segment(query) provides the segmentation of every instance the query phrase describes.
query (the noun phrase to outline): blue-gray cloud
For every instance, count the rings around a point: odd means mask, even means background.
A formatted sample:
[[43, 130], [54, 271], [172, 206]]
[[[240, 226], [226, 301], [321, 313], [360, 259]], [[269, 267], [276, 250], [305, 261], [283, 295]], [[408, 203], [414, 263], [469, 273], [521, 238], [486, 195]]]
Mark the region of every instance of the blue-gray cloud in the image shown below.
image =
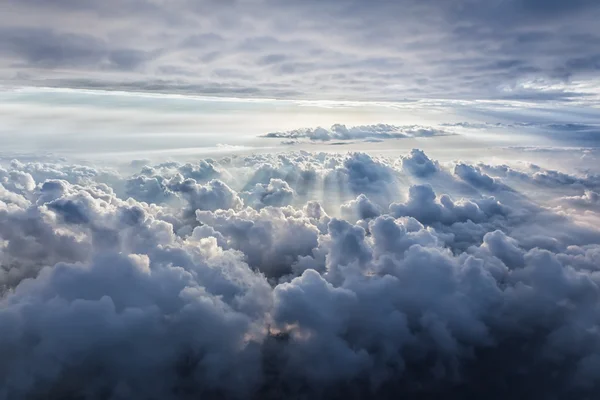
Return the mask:
[[[353, 154], [297, 153], [257, 155], [184, 164], [171, 162], [155, 165], [139, 159], [131, 164], [133, 176], [65, 163], [13, 161], [0, 174], [0, 399], [24, 398], [245, 399], [311, 398], [319, 399], [370, 398], [519, 398], [534, 393], [542, 398], [570, 399], [593, 396], [600, 386], [598, 320], [600, 232], [595, 224], [581, 225], [581, 220], [598, 221], [600, 208], [594, 178], [535, 166], [519, 171], [506, 165], [440, 163], [416, 149], [400, 160]], [[553, 196], [559, 189], [565, 196], [540, 203], [524, 195], [530, 192]], [[522, 193], [508, 186], [526, 182], [533, 190]], [[328, 186], [326, 194], [309, 189]], [[467, 183], [473, 187], [463, 195]]]
[[349, 1], [293, 1], [259, 0], [225, 2], [176, 0], [167, 4], [144, 0], [94, 2], [18, 0], [8, 0], [3, 7], [0, 41], [0, 79], [6, 83], [17, 84], [174, 92], [199, 94], [323, 99], [392, 100], [415, 98], [476, 99], [589, 101], [594, 92], [582, 89], [580, 82], [592, 82], [598, 76], [600, 55], [596, 45], [600, 36], [597, 26], [600, 7], [595, 1], [545, 1], [522, 0], [500, 1], [464, 0], [446, 2], [437, 0], [385, 2]]

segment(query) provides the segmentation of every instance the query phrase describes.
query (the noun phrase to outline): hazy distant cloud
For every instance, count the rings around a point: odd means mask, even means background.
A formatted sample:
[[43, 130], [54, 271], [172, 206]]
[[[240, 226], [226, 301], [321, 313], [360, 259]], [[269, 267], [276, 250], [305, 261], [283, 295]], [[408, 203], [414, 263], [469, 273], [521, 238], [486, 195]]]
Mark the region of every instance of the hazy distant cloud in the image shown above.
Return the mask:
[[[461, 122], [457, 123], [447, 123], [441, 124], [441, 127], [447, 129], [460, 129], [483, 132], [506, 131], [524, 133], [550, 139], [559, 143], [577, 143], [588, 146], [600, 140], [600, 124], [596, 123], [578, 123], [580, 122], [566, 123], [532, 122], [510, 122], [484, 123]], [[522, 119], [517, 116], [514, 119]], [[506, 119], [511, 119], [508, 115]]]
[[281, 138], [290, 140], [303, 139], [307, 139], [312, 141], [351, 140], [359, 140], [370, 141], [377, 140], [440, 136], [450, 135], [453, 133], [437, 128], [413, 125], [407, 126], [397, 126], [385, 124], [347, 127], [341, 124], [336, 124], [328, 129], [320, 127], [300, 129], [283, 132], [273, 132], [263, 135], [263, 137], [272, 138]]
[[374, 3], [363, 0], [314, 2], [258, 0], [221, 2], [176, 0], [168, 4], [146, 0], [106, 1], [71, 1], [7, 0], [3, 6], [0, 41], [0, 80], [14, 84], [140, 90], [201, 94], [321, 99], [400, 100], [407, 98], [494, 99], [531, 101], [597, 101], [597, 96], [582, 88], [581, 83], [594, 81], [599, 71], [597, 18], [600, 14], [600, 6], [594, 1], [548, 1], [519, 0], [503, 1], [463, 0], [450, 2], [406, 0]]

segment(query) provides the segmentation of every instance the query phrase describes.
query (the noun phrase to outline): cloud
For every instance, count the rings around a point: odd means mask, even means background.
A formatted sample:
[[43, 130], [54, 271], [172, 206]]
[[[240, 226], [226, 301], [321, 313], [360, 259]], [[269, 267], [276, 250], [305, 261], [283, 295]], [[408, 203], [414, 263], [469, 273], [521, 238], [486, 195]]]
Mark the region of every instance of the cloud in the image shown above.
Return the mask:
[[[102, 3], [65, 1], [48, 2], [7, 0], [0, 39], [1, 80], [19, 85], [49, 86], [177, 93], [338, 100], [342, 99], [399, 101], [410, 98], [547, 102], [596, 102], [597, 98], [582, 89], [580, 82], [593, 82], [598, 73], [597, 32], [595, 24], [600, 9], [595, 1], [549, 2], [517, 0], [498, 2], [463, 0], [453, 2], [405, 0], [367, 5], [363, 0], [310, 2], [261, 0], [224, 2], [176, 0], [168, 5], [146, 0], [107, 1]], [[297, 23], [282, 23], [287, 15], [297, 15]], [[548, 81], [544, 88], [529, 84]], [[148, 27], [142, 33], [138, 26]]]
[[[598, 320], [600, 232], [594, 224], [580, 224], [598, 217], [597, 194], [591, 188], [593, 177], [577, 177], [560, 169], [551, 172], [540, 167], [519, 170], [514, 166], [439, 162], [417, 149], [398, 159], [370, 156], [364, 153], [332, 154], [303, 152], [241, 156], [186, 164], [141, 162], [127, 165], [128, 173], [56, 162], [13, 161], [0, 174], [0, 398], [221, 398], [348, 398], [449, 397], [520, 397], [531, 394], [562, 399], [592, 396], [600, 384], [600, 373], [596, 367], [600, 346], [595, 330]], [[517, 181], [544, 194], [532, 198], [521, 193]], [[340, 191], [305, 190], [309, 183]]]
[[596, 190], [600, 184], [600, 177], [596, 174], [592, 173], [578, 174], [566, 173], [561, 171], [543, 168], [535, 164], [530, 164], [525, 171], [505, 165], [495, 165], [493, 166], [479, 163], [477, 167], [493, 175], [503, 178], [508, 181], [515, 181], [527, 183], [548, 188], [561, 188], [568, 187], [574, 189], [587, 189]]
[[430, 185], [425, 184], [411, 186], [409, 190], [409, 197], [407, 202], [403, 204], [395, 203], [390, 206], [390, 212], [397, 217], [404, 216], [411, 216], [423, 223], [428, 224], [439, 222], [446, 224], [451, 224], [455, 222], [470, 220], [474, 222], [480, 222], [484, 220], [489, 216], [497, 215], [501, 215], [507, 212], [507, 209], [493, 198], [485, 198], [481, 200], [470, 200], [455, 202], [447, 195], [443, 195], [438, 198]]
[[249, 264], [270, 278], [278, 278], [291, 272], [291, 266], [299, 257], [311, 255], [313, 249], [317, 247], [319, 235], [318, 229], [306, 215], [292, 208], [280, 208], [266, 207], [259, 211], [251, 209], [244, 209], [238, 212], [231, 210], [222, 210], [214, 212], [197, 210], [196, 217], [202, 226], [194, 229], [193, 235], [201, 237], [216, 237], [219, 244], [225, 248], [238, 250], [242, 252]]
[[349, 220], [356, 219], [361, 219], [365, 220], [374, 218], [382, 214], [383, 210], [376, 204], [370, 201], [364, 194], [361, 194], [355, 199], [347, 202], [341, 205], [341, 211], [344, 216]]
[[200, 185], [193, 179], [187, 179], [181, 182], [170, 183], [170, 189], [176, 192], [181, 193], [183, 197], [188, 203], [188, 212], [192, 214], [197, 210], [209, 210], [213, 211], [219, 209], [238, 209], [242, 207], [243, 203], [236, 192], [231, 189], [223, 182], [219, 180], [212, 180], [205, 185]]
[[313, 141], [322, 141], [327, 142], [333, 140], [353, 140], [376, 141], [388, 139], [396, 139], [413, 137], [429, 137], [450, 135], [451, 133], [437, 128], [412, 125], [413, 126], [397, 126], [384, 124], [360, 126], [356, 126], [348, 128], [344, 125], [338, 124], [334, 124], [329, 130], [321, 127], [294, 130], [285, 132], [274, 132], [263, 135], [263, 137], [270, 138], [281, 138], [290, 140], [305, 139]]
[[561, 202], [568, 206], [582, 209], [583, 210], [591, 210], [596, 211], [600, 210], [600, 194], [594, 191], [586, 190], [583, 195], [577, 196], [567, 196], [560, 199], [560, 203]]
[[267, 206], [284, 206], [292, 203], [295, 195], [294, 190], [290, 187], [288, 183], [280, 179], [271, 179], [268, 185], [257, 183], [255, 187], [250, 191], [242, 194], [245, 204], [250, 205], [254, 208], [261, 208]]
[[22, 67], [50, 69], [63, 68], [90, 68], [95, 71], [110, 69], [129, 71], [137, 69], [157, 55], [134, 48], [114, 48], [98, 38], [86, 34], [58, 33], [53, 29], [34, 29], [21, 27], [19, 28], [5, 28], [0, 33], [2, 40], [0, 44], [0, 51], [6, 56], [13, 57], [24, 62], [18, 64]]
[[412, 149], [410, 154], [406, 156], [401, 158], [402, 168], [407, 172], [413, 175], [420, 177], [426, 177], [438, 171], [439, 167], [436, 162], [430, 160], [424, 152], [418, 149]]
[[592, 123], [554, 122], [555, 123], [539, 122], [481, 123], [461, 122], [459, 123], [451, 123], [441, 124], [445, 129], [460, 128], [470, 130], [476, 130], [481, 132], [488, 131], [513, 131], [547, 138], [559, 144], [572, 143], [578, 143], [582, 145], [587, 146], [600, 139], [600, 125]]
[[460, 163], [454, 166], [454, 174], [461, 178], [464, 181], [468, 183], [477, 188], [489, 191], [493, 191], [497, 189], [500, 185], [496, 180], [482, 172], [479, 168], [464, 164], [465, 163]]

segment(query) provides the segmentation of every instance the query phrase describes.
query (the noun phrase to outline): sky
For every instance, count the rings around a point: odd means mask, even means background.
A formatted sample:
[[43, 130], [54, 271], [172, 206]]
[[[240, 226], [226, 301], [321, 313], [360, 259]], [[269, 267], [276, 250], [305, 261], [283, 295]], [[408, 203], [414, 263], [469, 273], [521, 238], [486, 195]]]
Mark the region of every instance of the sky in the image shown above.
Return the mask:
[[140, 91], [216, 96], [319, 100], [402, 101], [419, 99], [559, 101], [590, 105], [597, 104], [599, 63], [597, 19], [600, 15], [600, 7], [595, 0], [511, 0], [393, 1], [333, 0], [311, 1], [243, 0], [212, 1], [109, 0], [101, 2], [86, 0], [6, 0], [3, 5], [0, 51], [0, 79], [7, 84], [50, 87]]
[[591, 0], [1, 0], [0, 15], [0, 400], [212, 400], [522, 399], [563, 400], [596, 399], [600, 390], [600, 45], [600, 1]]
[[[5, 152], [43, 151], [61, 154], [156, 152], [163, 149], [165, 158], [191, 148], [212, 152], [223, 150], [223, 145], [264, 149], [281, 144], [282, 140], [258, 141], [252, 139], [272, 133], [345, 125], [349, 127], [382, 124], [440, 129], [440, 124], [500, 124], [490, 137], [488, 129], [478, 129], [479, 138], [518, 140], [518, 145], [531, 145], [530, 133], [541, 134], [548, 146], [556, 140], [575, 146], [594, 144], [600, 122], [600, 88], [597, 20], [600, 16], [600, 5], [595, 1], [526, 0], [378, 1], [174, 0], [70, 1], [6, 0], [0, 18], [0, 71], [2, 134], [0, 142]], [[514, 124], [533, 124], [538, 127], [514, 132]]]

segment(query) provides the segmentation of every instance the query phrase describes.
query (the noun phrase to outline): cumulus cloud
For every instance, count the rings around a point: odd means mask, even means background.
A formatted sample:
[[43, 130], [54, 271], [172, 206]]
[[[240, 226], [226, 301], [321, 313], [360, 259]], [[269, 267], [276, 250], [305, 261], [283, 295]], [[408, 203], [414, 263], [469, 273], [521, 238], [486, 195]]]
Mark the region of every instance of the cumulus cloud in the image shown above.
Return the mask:
[[219, 209], [239, 209], [243, 204], [237, 193], [220, 180], [212, 180], [205, 185], [198, 184], [194, 179], [187, 179], [182, 182], [176, 182], [169, 185], [172, 191], [181, 193], [188, 203], [188, 212], [194, 213], [197, 210], [209, 210], [213, 211]]
[[363, 220], [375, 218], [383, 213], [383, 209], [369, 200], [368, 197], [363, 194], [361, 194], [355, 199], [347, 202], [341, 205], [341, 210], [342, 214], [348, 219], [363, 219]]
[[[525, 171], [502, 165], [442, 164], [416, 149], [397, 160], [357, 153], [341, 154], [306, 153], [270, 154], [179, 164], [135, 163], [133, 175], [71, 165], [12, 162], [0, 175], [0, 398], [175, 399], [196, 397], [230, 399], [309, 398], [491, 397], [583, 398], [595, 394], [600, 386], [598, 322], [600, 233], [594, 225], [581, 226], [577, 221], [597, 212], [597, 193], [572, 180], [539, 168]], [[557, 187], [568, 194], [560, 198], [570, 212], [555, 212], [556, 199], [544, 204], [521, 194], [511, 183], [526, 181], [539, 191], [553, 194]], [[319, 195], [312, 185], [340, 189]], [[534, 178], [537, 173], [546, 173], [549, 179]]]
[[561, 202], [568, 206], [578, 208], [583, 210], [600, 211], [600, 194], [594, 191], [586, 190], [583, 195], [575, 196], [567, 196], [560, 199], [560, 203]]
[[454, 174], [461, 178], [464, 181], [468, 183], [477, 188], [489, 191], [497, 190], [500, 184], [493, 178], [484, 173], [477, 167], [476, 167], [462, 163], [460, 163], [454, 166]]
[[410, 174], [420, 177], [426, 177], [433, 174], [439, 170], [439, 166], [436, 162], [431, 160], [424, 152], [418, 149], [412, 149], [410, 154], [401, 158], [402, 168]]
[[443, 195], [438, 198], [430, 185], [424, 184], [422, 185], [414, 185], [409, 188], [409, 197], [407, 202], [401, 204], [395, 203], [390, 206], [390, 210], [391, 214], [397, 217], [404, 216], [410, 216], [415, 218], [421, 222], [427, 224], [432, 224], [438, 222], [445, 224], [468, 221], [479, 222], [486, 220], [490, 217], [496, 215], [503, 215], [507, 213], [509, 209], [500, 203], [493, 197], [470, 200], [453, 201], [448, 195]]
[[289, 140], [306, 139], [313, 141], [320, 141], [327, 142], [333, 140], [363, 140], [368, 142], [389, 139], [441, 136], [450, 135], [450, 132], [437, 128], [413, 125], [409, 126], [399, 126], [383, 124], [347, 127], [341, 124], [336, 124], [328, 129], [320, 127], [300, 129], [283, 132], [273, 132], [263, 135], [263, 137], [270, 138], [281, 138]]
[[396, 175], [394, 170], [382, 160], [374, 158], [364, 153], [353, 153], [344, 159], [342, 165], [335, 168], [326, 174], [325, 179], [326, 188], [340, 186], [342, 191], [349, 191], [354, 195], [366, 194], [383, 201], [395, 195], [397, 190], [396, 185]]
[[295, 193], [288, 183], [280, 179], [270, 179], [268, 184], [257, 183], [255, 187], [251, 191], [245, 192], [242, 194], [245, 204], [252, 206], [254, 208], [261, 208], [267, 206], [284, 206], [292, 203]]
[[[569, 173], [552, 169], [543, 168], [535, 164], [529, 164], [525, 170], [515, 168], [505, 165], [489, 165], [481, 163], [474, 167], [476, 172], [478, 169], [480, 175], [482, 170], [494, 176], [501, 177], [509, 182], [516, 182], [525, 183], [536, 186], [541, 186], [547, 188], [561, 189], [568, 188], [572, 190], [596, 190], [600, 189], [600, 175], [593, 173], [577, 174]], [[483, 177], [483, 180], [489, 180]]]

